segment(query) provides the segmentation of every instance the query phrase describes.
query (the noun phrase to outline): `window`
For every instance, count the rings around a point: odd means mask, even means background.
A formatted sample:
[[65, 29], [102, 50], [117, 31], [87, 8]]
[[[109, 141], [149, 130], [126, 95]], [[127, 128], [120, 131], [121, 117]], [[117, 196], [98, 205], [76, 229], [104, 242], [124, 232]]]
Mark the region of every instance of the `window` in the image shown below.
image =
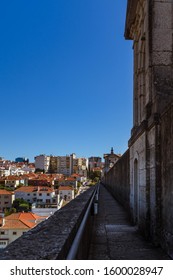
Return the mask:
[[17, 232], [13, 232], [13, 235], [17, 235]]
[[49, 192], [48, 194], [47, 192], [47, 196], [50, 196]]
[[6, 242], [4, 241], [0, 241], [0, 245], [6, 245]]
[[39, 196], [42, 196], [42, 193], [39, 193]]
[[30, 193], [28, 193], [27, 196], [30, 196]]
[[6, 233], [3, 231], [1, 231], [0, 234], [3, 235]]

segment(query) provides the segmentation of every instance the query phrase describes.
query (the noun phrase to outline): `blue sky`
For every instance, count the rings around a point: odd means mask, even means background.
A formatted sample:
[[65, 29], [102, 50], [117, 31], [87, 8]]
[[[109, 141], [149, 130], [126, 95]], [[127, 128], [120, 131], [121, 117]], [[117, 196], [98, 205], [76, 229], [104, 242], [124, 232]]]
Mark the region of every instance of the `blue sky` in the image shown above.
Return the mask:
[[126, 0], [32, 0], [28, 1], [18, 0], [8, 0], [0, 2], [0, 23], [1, 27], [0, 44], [0, 87], [1, 119], [0, 156], [13, 160], [19, 156], [29, 157], [32, 162], [35, 156], [41, 154], [64, 155], [74, 153], [79, 157], [102, 156], [114, 147], [114, 153], [122, 153], [126, 150], [132, 124], [132, 42], [124, 40], [124, 32], [126, 8]]

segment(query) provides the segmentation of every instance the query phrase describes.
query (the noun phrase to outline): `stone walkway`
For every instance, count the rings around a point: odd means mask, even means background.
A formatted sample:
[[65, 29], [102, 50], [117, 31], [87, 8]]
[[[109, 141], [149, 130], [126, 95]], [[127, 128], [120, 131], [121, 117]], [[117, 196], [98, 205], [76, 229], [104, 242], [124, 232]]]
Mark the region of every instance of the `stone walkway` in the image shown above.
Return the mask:
[[99, 213], [95, 217], [91, 243], [88, 260], [169, 260], [170, 258], [159, 248], [154, 247], [153, 245], [144, 239], [138, 231], [137, 228], [131, 225], [126, 212], [122, 207], [102, 185], [100, 186], [99, 203]]

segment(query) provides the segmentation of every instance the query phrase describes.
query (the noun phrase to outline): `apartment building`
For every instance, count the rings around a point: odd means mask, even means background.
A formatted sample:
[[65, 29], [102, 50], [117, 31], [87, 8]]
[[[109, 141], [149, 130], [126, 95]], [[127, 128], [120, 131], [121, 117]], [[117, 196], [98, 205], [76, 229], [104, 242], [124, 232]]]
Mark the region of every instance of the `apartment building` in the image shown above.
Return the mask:
[[0, 211], [2, 211], [2, 212], [11, 208], [12, 206], [12, 205], [14, 198], [14, 193], [6, 190], [4, 189], [0, 189]]
[[73, 169], [73, 173], [76, 173], [80, 175], [87, 176], [88, 166], [88, 159], [84, 158], [74, 158], [72, 164], [73, 164], [72, 169]]
[[88, 162], [89, 166], [89, 170], [90, 172], [93, 168], [97, 167], [101, 167], [102, 165], [102, 158], [101, 157], [93, 156], [89, 158], [89, 164]]
[[50, 164], [50, 156], [47, 156], [43, 154], [40, 155], [35, 157], [35, 169], [45, 170], [43, 171], [48, 172]]
[[3, 177], [11, 175], [10, 174], [10, 168], [9, 167], [7, 168], [2, 166], [1, 168], [0, 166], [0, 177]]
[[56, 156], [52, 156], [51, 154], [50, 159], [50, 160], [48, 172], [51, 173], [59, 173], [57, 172], [58, 170], [58, 157]]
[[28, 202], [31, 203], [36, 203], [41, 205], [48, 204], [53, 204], [57, 202], [57, 200], [54, 189], [44, 186], [24, 186], [16, 190], [15, 191], [15, 199], [18, 198], [22, 198]]
[[68, 177], [64, 178], [61, 178], [57, 180], [55, 180], [55, 187], [58, 188], [60, 186], [71, 186], [75, 188], [77, 188], [77, 179], [73, 177]]
[[77, 158], [75, 154], [73, 153], [74, 154], [63, 156], [54, 156], [52, 155], [48, 156], [44, 155], [36, 156], [35, 159], [35, 169], [38, 169], [43, 170], [47, 173], [55, 173], [62, 174], [66, 176], [70, 176], [73, 173], [77, 173], [84, 176], [87, 176], [88, 164], [88, 159], [84, 158]]
[[70, 176], [72, 172], [72, 157], [67, 155], [65, 156], [58, 156], [57, 159], [57, 173], [64, 174], [62, 175]]

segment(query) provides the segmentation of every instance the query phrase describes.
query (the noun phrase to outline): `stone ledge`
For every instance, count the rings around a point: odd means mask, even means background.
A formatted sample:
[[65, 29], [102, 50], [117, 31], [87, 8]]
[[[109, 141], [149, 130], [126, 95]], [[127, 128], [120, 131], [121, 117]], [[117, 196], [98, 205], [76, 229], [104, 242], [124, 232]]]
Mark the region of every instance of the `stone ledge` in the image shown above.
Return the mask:
[[47, 259], [51, 260], [62, 259], [66, 259], [67, 254], [71, 246], [73, 240], [79, 227], [91, 197], [94, 191], [95, 187], [90, 187], [89, 189], [77, 197], [65, 206], [56, 212], [51, 217], [37, 225], [36, 227], [27, 232], [22, 236], [10, 244], [3, 250], [1, 251], [0, 256], [0, 260], [27, 260], [40, 260]]

